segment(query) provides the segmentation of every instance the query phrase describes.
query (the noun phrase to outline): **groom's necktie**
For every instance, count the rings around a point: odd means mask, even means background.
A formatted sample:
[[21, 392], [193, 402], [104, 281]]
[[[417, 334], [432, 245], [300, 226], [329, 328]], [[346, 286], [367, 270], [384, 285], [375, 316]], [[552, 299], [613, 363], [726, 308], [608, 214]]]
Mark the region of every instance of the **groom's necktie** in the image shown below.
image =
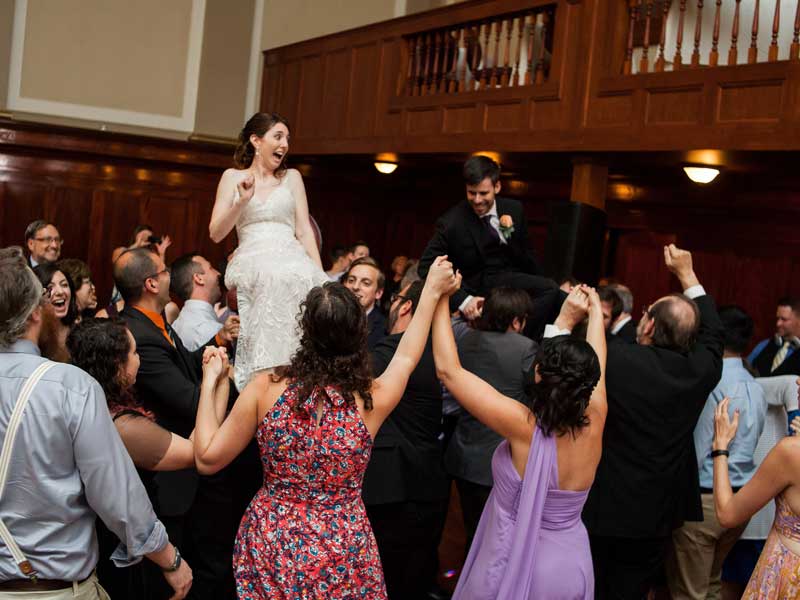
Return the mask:
[[500, 242], [500, 236], [497, 230], [492, 226], [491, 219], [492, 215], [488, 214], [481, 217], [481, 220], [485, 228], [490, 235], [494, 241]]

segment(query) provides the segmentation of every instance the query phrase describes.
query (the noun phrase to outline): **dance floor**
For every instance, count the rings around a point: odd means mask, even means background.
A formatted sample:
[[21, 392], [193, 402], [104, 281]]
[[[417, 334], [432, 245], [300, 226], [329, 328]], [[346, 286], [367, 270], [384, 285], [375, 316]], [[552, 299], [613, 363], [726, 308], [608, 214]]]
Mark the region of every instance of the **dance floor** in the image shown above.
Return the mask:
[[466, 539], [458, 493], [454, 483], [452, 483], [447, 518], [439, 549], [439, 567], [438, 580], [441, 587], [451, 592], [455, 589], [458, 576], [466, 555], [465, 544]]

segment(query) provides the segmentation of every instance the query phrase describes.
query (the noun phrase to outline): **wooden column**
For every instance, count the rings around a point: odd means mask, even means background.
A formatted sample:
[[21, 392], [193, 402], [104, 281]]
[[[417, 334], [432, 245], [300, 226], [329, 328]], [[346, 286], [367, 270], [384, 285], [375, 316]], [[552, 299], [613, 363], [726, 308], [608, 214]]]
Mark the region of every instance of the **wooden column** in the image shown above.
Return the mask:
[[607, 216], [605, 210], [608, 180], [608, 166], [599, 160], [579, 159], [574, 160], [571, 193], [569, 202], [555, 201], [550, 205], [550, 216], [545, 263], [548, 274], [557, 279], [572, 275], [584, 282], [595, 284], [600, 274], [606, 234], [606, 224]]

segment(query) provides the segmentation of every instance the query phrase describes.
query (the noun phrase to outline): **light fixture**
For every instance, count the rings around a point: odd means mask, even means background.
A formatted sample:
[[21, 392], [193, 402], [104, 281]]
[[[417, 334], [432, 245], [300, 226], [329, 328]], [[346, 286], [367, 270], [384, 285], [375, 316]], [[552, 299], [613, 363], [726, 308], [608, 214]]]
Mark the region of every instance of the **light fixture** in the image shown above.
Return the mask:
[[394, 172], [398, 167], [397, 163], [382, 161], [375, 161], [374, 164], [376, 170], [383, 174], [390, 174]]
[[396, 153], [390, 152], [376, 154], [374, 165], [379, 172], [383, 174], [391, 174], [398, 168], [398, 157]]
[[707, 184], [713, 181], [719, 174], [719, 169], [706, 166], [683, 166], [684, 171], [691, 181], [702, 184]]

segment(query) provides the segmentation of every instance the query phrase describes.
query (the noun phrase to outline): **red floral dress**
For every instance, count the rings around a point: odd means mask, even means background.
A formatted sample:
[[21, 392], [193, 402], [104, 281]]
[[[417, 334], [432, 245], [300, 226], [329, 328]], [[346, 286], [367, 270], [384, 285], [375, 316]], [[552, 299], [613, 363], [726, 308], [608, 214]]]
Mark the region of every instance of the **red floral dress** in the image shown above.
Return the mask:
[[[372, 440], [356, 407], [348, 403], [334, 387], [319, 388], [303, 402], [303, 413], [299, 415], [292, 410], [299, 388], [292, 383], [265, 417], [256, 434], [264, 469], [264, 484], [252, 501], [241, 522], [234, 553], [234, 572], [239, 599], [344, 600], [386, 600], [386, 592], [377, 547], [361, 497], [362, 479], [371, 454]], [[315, 418], [318, 401], [322, 402], [322, 416], [318, 425]]]

